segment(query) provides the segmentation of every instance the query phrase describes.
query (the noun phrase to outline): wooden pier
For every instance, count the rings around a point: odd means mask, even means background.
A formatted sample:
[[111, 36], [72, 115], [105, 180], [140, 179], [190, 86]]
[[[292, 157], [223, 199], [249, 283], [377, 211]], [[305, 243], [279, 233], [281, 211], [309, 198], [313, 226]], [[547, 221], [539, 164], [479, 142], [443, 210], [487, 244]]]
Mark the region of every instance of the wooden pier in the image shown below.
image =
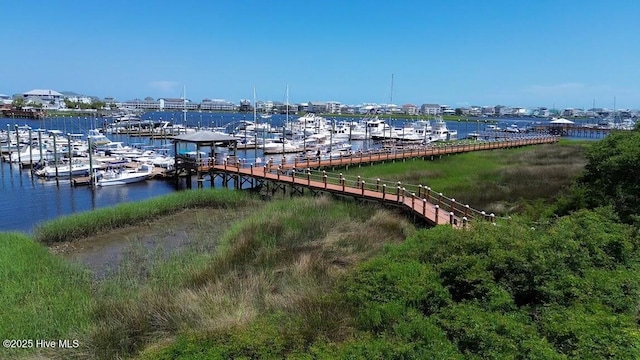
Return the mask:
[[276, 163], [270, 158], [264, 165], [246, 164], [240, 159], [233, 159], [222, 164], [216, 164], [210, 160], [190, 164], [189, 168], [197, 173], [198, 187], [202, 187], [204, 182], [204, 174], [209, 174], [212, 188], [219, 177], [224, 187], [232, 186], [237, 189], [265, 187], [267, 192], [288, 191], [291, 195], [302, 194], [306, 188], [313, 194], [328, 193], [338, 196], [346, 196], [401, 207], [430, 224], [435, 225], [448, 224], [455, 227], [463, 227], [473, 219], [483, 219], [495, 222], [495, 215], [473, 209], [466, 205], [422, 185], [384, 184], [378, 179], [373, 181], [359, 178], [347, 179], [341, 174], [333, 175], [322, 169], [398, 161], [403, 161], [410, 158], [433, 159], [444, 155], [476, 151], [525, 146], [558, 142], [559, 137], [555, 136], [526, 136], [503, 141], [464, 143], [455, 145], [445, 144], [439, 146], [408, 148], [401, 151], [376, 150], [337, 159], [297, 161]]

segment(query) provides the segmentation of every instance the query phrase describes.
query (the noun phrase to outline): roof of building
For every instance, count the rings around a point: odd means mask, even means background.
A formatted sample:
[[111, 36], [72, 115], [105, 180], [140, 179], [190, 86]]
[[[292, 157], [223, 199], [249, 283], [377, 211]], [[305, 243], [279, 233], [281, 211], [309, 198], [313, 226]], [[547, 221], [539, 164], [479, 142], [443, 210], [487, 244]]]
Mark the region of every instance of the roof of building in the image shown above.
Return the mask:
[[64, 95], [54, 90], [46, 89], [35, 89], [30, 91], [23, 93], [24, 96], [62, 96]]

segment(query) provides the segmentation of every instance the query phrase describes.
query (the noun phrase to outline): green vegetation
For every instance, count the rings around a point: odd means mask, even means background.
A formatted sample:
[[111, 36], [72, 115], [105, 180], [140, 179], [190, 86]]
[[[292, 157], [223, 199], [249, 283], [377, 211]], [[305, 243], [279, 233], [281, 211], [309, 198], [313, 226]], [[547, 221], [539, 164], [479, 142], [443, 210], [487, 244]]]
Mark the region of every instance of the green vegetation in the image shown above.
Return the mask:
[[[90, 323], [91, 295], [91, 278], [88, 272], [61, 259], [50, 254], [48, 250], [25, 235], [17, 233], [1, 233], [0, 238], [0, 277], [2, 281], [2, 290], [0, 294], [0, 303], [2, 307], [0, 314], [0, 338], [5, 339], [64, 339], [87, 330]], [[25, 352], [21, 349], [0, 349], [0, 357], [10, 352]]]
[[587, 154], [588, 164], [584, 175], [580, 180], [579, 184], [585, 191], [585, 201], [590, 208], [606, 205], [611, 205], [624, 222], [640, 224], [638, 213], [640, 206], [640, 151], [640, 130], [634, 131], [616, 131], [592, 146]]
[[[350, 169], [351, 175], [428, 185], [445, 194], [507, 209], [506, 213], [523, 213], [497, 225], [479, 222], [464, 231], [444, 226], [419, 230], [397, 213], [368, 204], [325, 197], [301, 197], [261, 202], [244, 193], [216, 190], [180, 192], [137, 207], [126, 203], [92, 217], [88, 213], [42, 225], [35, 234], [39, 242], [53, 243], [117, 231], [177, 226], [170, 219], [180, 219], [180, 229], [188, 229], [189, 245], [173, 253], [134, 245], [120, 266], [104, 280], [92, 282], [87, 273], [65, 263], [22, 234], [4, 235], [37, 252], [38, 262], [15, 261], [24, 250], [3, 251], [2, 263], [19, 264], [20, 271], [0, 269], [3, 279], [22, 274], [32, 284], [47, 278], [56, 287], [36, 286], [41, 293], [28, 316], [20, 315], [25, 283], [15, 282], [4, 299], [6, 311], [14, 317], [1, 319], [25, 330], [15, 336], [78, 338], [82, 347], [74, 352], [44, 352], [47, 357], [173, 359], [252, 358], [332, 359], [336, 358], [419, 359], [640, 359], [640, 329], [638, 325], [640, 302], [640, 233], [637, 227], [637, 189], [624, 170], [640, 168], [635, 133], [625, 133], [610, 140], [617, 150], [601, 158], [601, 143], [569, 143], [457, 155], [431, 161], [410, 161]], [[53, 317], [35, 310], [49, 306], [52, 312], [71, 300], [75, 311], [58, 326], [48, 325]], [[11, 337], [13, 327], [1, 327]], [[579, 177], [569, 192], [566, 188]]]
[[215, 191], [208, 189], [196, 191], [188, 191], [170, 194], [162, 197], [135, 203], [128, 203], [115, 207], [106, 208], [90, 211], [56, 219], [37, 226], [34, 231], [35, 239], [45, 244], [51, 244], [59, 242], [69, 241], [121, 227], [135, 225], [148, 220], [171, 214], [186, 208], [209, 207], [234, 207], [251, 201], [243, 192], [227, 190]]
[[88, 104], [80, 101], [75, 102], [68, 99], [64, 99], [65, 104], [66, 108], [71, 109], [95, 109], [97, 110], [105, 108], [106, 104], [105, 102], [96, 99], [92, 100], [92, 102]]
[[412, 160], [370, 166], [354, 167], [342, 171], [345, 176], [360, 176], [371, 184], [378, 177], [382, 183], [393, 184], [400, 180], [403, 184], [423, 185], [477, 209], [504, 215], [523, 212], [533, 205], [537, 211], [553, 202], [581, 173], [586, 162], [584, 153], [588, 142], [578, 142], [562, 141], [558, 143], [511, 149], [502, 149], [465, 153], [437, 158], [432, 161]]
[[[335, 202], [325, 198], [299, 198], [294, 200], [273, 202], [262, 211], [236, 223], [228, 229], [215, 253], [201, 255], [194, 260], [190, 252], [177, 255], [167, 263], [145, 264], [140, 261], [132, 262], [110, 281], [105, 282], [98, 291], [94, 313], [94, 325], [81, 341], [91, 346], [87, 350], [89, 357], [109, 359], [131, 354], [156, 341], [180, 335], [223, 339], [230, 332], [247, 339], [257, 334], [266, 342], [264, 350], [280, 341], [288, 347], [299, 346], [312, 341], [320, 332], [328, 337], [344, 337], [336, 303], [325, 295], [330, 292], [337, 277], [362, 259], [379, 252], [385, 243], [402, 241], [413, 229], [406, 220], [387, 212], [350, 203]], [[288, 324], [286, 339], [271, 339], [268, 335], [281, 330], [280, 322]], [[248, 326], [254, 334], [246, 333]]]
[[[560, 220], [545, 231], [535, 230], [519, 223], [503, 228], [478, 223], [471, 232], [458, 231], [445, 227], [419, 232], [405, 243], [391, 248], [385, 255], [365, 263], [349, 276], [341, 291], [355, 310], [359, 328], [372, 335], [383, 336], [405, 344], [426, 341], [417, 330], [436, 326], [463, 356], [473, 358], [597, 358], [638, 358], [640, 354], [640, 334], [636, 322], [640, 291], [640, 280], [637, 276], [640, 263], [640, 249], [637, 232], [629, 226], [619, 224], [607, 209], [596, 212], [582, 211]], [[442, 354], [436, 353], [430, 358], [443, 358]]]

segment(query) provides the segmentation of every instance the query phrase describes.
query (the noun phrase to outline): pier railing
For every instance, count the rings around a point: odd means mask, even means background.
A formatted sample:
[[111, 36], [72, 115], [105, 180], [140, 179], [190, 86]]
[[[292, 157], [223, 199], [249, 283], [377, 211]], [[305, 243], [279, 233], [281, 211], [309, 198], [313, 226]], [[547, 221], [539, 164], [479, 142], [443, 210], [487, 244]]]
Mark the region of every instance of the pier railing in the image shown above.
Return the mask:
[[398, 181], [385, 180], [378, 178], [364, 178], [360, 176], [346, 176], [342, 173], [330, 172], [324, 169], [333, 166], [337, 167], [370, 162], [379, 162], [412, 158], [436, 156], [457, 153], [557, 142], [558, 136], [534, 135], [520, 138], [488, 142], [462, 142], [450, 144], [445, 143], [427, 147], [408, 147], [400, 149], [379, 149], [353, 154], [351, 156], [337, 159], [322, 159], [287, 162], [283, 160], [278, 163], [274, 158], [270, 158], [264, 163], [255, 163], [242, 158], [229, 158], [220, 165], [215, 165], [215, 159], [202, 159], [200, 163], [203, 169], [213, 169], [227, 173], [261, 178], [290, 184], [295, 187], [300, 185], [350, 196], [355, 196], [408, 207], [413, 211], [435, 224], [447, 223], [453, 226], [462, 227], [472, 220], [496, 221], [496, 215], [475, 209], [464, 203], [438, 192], [423, 184], [404, 184]]

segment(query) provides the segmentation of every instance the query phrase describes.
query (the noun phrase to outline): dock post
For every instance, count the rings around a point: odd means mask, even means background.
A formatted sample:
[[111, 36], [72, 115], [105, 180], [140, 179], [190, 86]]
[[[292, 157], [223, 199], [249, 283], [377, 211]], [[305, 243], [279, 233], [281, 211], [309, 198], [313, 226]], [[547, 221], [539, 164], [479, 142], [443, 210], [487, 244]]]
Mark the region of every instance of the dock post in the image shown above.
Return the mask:
[[362, 180], [361, 188], [362, 196], [364, 196], [365, 188], [365, 182], [366, 181]]
[[423, 216], [426, 216], [426, 209], [427, 199], [423, 198], [422, 200], [423, 204], [423, 207], [422, 212]]
[[452, 225], [453, 227], [454, 223], [454, 214], [455, 213], [451, 212], [449, 214], [449, 219], [450, 225]]
[[463, 229], [464, 228], [466, 229], [467, 227], [468, 219], [466, 216], [462, 218], [463, 225]]
[[438, 225], [439, 209], [439, 205], [435, 205], [435, 224]]
[[386, 190], [386, 184], [383, 184], [382, 187], [382, 199], [385, 200]]
[[377, 178], [376, 181], [376, 191], [379, 191], [380, 179], [381, 178]]

